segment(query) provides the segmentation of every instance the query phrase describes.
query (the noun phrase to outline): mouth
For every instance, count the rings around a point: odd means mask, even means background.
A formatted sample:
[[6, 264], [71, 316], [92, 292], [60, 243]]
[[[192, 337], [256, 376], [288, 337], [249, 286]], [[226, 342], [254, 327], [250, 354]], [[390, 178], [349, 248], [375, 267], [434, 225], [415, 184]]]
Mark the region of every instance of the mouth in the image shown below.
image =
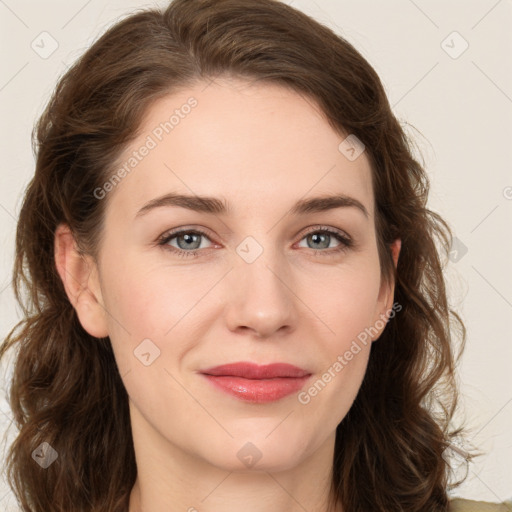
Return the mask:
[[259, 365], [249, 362], [241, 362], [212, 367], [199, 372], [217, 389], [246, 402], [259, 403], [274, 402], [300, 390], [312, 374], [299, 367], [285, 363], [277, 363], [266, 365]]

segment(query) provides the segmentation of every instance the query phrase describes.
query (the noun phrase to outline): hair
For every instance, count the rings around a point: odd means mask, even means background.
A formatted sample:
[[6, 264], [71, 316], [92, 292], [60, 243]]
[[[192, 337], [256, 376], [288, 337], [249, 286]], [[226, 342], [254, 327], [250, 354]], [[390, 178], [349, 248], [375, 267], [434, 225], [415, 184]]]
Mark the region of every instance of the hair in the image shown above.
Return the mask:
[[[395, 299], [402, 309], [386, 326], [378, 342], [373, 344], [365, 377], [350, 411], [337, 427], [330, 496], [331, 504], [341, 503], [345, 511], [444, 511], [448, 509], [449, 471], [442, 453], [463, 429], [453, 430], [452, 421], [458, 397], [454, 367], [465, 346], [466, 330], [460, 317], [448, 304], [443, 269], [453, 236], [447, 222], [426, 207], [430, 183], [423, 167], [415, 158], [411, 141], [392, 111], [383, 86], [374, 69], [348, 41], [303, 13], [277, 0], [175, 0], [164, 10], [150, 9], [131, 14], [107, 30], [61, 78], [33, 133], [33, 147], [36, 154], [35, 174], [26, 190], [17, 227], [13, 287], [24, 316], [0, 346], [0, 358], [11, 348], [17, 347], [9, 398], [18, 433], [7, 454], [8, 481], [25, 512], [71, 511], [126, 512], [137, 473], [127, 396], [108, 338], [94, 338], [83, 329], [55, 268], [54, 239], [58, 224], [68, 224], [81, 251], [97, 257], [108, 199], [98, 200], [92, 192], [103, 185], [114, 170], [119, 155], [136, 136], [147, 111], [156, 100], [200, 82], [225, 76], [284, 86], [318, 104], [329, 125], [340, 134], [354, 134], [364, 145], [371, 164], [375, 206], [375, 223], [381, 275], [395, 284]], [[58, 459], [44, 470], [32, 460], [31, 452], [44, 441], [58, 451]], [[403, 242], [396, 270], [389, 245], [398, 237]], [[457, 353], [454, 335], [460, 335]]]

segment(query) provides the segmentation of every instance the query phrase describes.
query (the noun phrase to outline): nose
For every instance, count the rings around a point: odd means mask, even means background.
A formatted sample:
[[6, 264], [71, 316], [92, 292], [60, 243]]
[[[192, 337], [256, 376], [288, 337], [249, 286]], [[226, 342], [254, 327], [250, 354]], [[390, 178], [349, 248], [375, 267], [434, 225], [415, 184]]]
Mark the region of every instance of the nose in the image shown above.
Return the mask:
[[293, 278], [283, 258], [266, 250], [256, 260], [250, 263], [242, 257], [234, 259], [234, 268], [229, 274], [226, 284], [226, 292], [228, 297], [226, 307], [226, 319], [229, 329], [234, 332], [250, 331], [255, 338], [265, 339], [277, 335], [281, 336], [294, 330], [296, 326], [298, 298], [293, 291], [294, 287]]

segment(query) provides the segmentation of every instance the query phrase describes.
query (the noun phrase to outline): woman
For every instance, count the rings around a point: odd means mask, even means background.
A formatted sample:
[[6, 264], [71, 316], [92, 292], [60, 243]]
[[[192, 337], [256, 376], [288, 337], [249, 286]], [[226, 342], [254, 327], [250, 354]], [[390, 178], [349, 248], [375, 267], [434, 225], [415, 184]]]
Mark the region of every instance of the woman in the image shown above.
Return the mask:
[[460, 317], [448, 307], [438, 241], [447, 252], [452, 234], [443, 219], [427, 208], [428, 180], [422, 167], [415, 161], [375, 71], [349, 43], [295, 9], [274, 0], [174, 0], [164, 13], [155, 10], [136, 13], [108, 30], [62, 78], [37, 127], [37, 173], [28, 188], [18, 224], [15, 289], [27, 317], [5, 340], [0, 355], [18, 346], [10, 402], [20, 431], [9, 453], [10, 480], [24, 511], [257, 511], [397, 511], [468, 510], [472, 503], [449, 502], [445, 450], [461, 431], [450, 426], [456, 405], [454, 332], [466, 336]]

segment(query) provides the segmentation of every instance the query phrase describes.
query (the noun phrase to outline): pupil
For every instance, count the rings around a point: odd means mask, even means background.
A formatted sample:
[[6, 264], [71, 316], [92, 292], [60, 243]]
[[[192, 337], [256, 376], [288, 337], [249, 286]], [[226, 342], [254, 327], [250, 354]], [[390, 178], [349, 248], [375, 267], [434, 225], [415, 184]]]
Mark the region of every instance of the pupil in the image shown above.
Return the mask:
[[314, 243], [321, 243], [321, 237], [327, 238], [325, 237], [328, 235], [322, 234], [315, 234], [313, 235], [312, 235]]
[[185, 245], [188, 245], [193, 244], [194, 240], [194, 237], [199, 236], [197, 235], [185, 234], [181, 236], [184, 239], [185, 243]]

